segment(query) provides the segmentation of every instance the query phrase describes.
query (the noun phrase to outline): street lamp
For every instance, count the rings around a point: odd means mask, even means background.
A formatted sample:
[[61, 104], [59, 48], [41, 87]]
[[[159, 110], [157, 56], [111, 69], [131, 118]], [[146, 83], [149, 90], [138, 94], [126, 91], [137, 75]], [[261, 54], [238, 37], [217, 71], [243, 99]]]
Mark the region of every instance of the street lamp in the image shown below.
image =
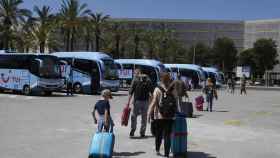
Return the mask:
[[196, 32], [194, 38], [193, 52], [193, 64], [195, 64], [196, 60], [195, 62], [196, 54]]

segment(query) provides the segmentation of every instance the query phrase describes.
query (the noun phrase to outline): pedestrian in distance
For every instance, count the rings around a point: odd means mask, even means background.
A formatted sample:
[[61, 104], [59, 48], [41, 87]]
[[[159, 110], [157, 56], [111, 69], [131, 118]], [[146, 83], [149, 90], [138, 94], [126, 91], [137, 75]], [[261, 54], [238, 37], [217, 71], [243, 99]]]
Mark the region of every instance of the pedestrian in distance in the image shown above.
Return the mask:
[[147, 75], [142, 73], [140, 69], [136, 69], [134, 78], [132, 82], [131, 87], [129, 90], [129, 99], [130, 101], [133, 96], [132, 112], [131, 119], [131, 124], [130, 137], [134, 137], [135, 132], [137, 127], [137, 118], [140, 114], [141, 116], [141, 122], [140, 135], [142, 138], [145, 137], [147, 122], [147, 116], [149, 104], [150, 97], [152, 96], [153, 88], [152, 82], [151, 81]]
[[235, 92], [235, 87], [236, 83], [234, 77], [232, 77], [231, 80], [232, 80], [231, 93], [234, 94]]
[[232, 87], [232, 78], [230, 78], [232, 77], [228, 78], [227, 84], [228, 88], [227, 86], [227, 92], [231, 93]]
[[173, 81], [172, 82], [168, 89], [170, 92], [171, 90], [173, 94], [176, 99], [177, 107], [179, 110], [180, 112], [181, 110], [183, 99], [183, 97], [187, 97], [188, 99], [187, 89], [186, 85], [184, 81], [182, 81], [181, 76], [181, 74], [179, 73], [177, 73], [177, 78]]
[[154, 92], [153, 93], [153, 98], [149, 107], [148, 118], [149, 123], [150, 121], [152, 116], [154, 117], [155, 135], [155, 148], [157, 155], [160, 155], [160, 147], [162, 143], [162, 138], [164, 141], [164, 155], [165, 157], [169, 157], [170, 150], [171, 144], [171, 137], [170, 137], [172, 130], [173, 118], [175, 114], [176, 110], [176, 100], [174, 96], [172, 98], [172, 93], [167, 91], [169, 86], [170, 86], [171, 80], [170, 75], [167, 73], [163, 72], [160, 76], [161, 81], [159, 86], [155, 88]]
[[241, 83], [240, 87], [241, 85], [240, 89], [240, 93], [242, 96], [243, 92], [246, 96], [247, 95], [246, 88], [246, 77], [243, 73], [243, 76], [241, 78]]
[[110, 105], [109, 100], [113, 98], [110, 90], [106, 89], [101, 92], [102, 99], [98, 100], [94, 107], [94, 109], [92, 113], [94, 119], [95, 125], [96, 123], [98, 127], [97, 132], [102, 132], [103, 130], [106, 132], [113, 132], [113, 128], [114, 124], [112, 117], [111, 119], [110, 109]]
[[210, 77], [209, 79], [208, 77], [207, 82], [205, 88], [203, 90], [204, 94], [205, 92], [206, 97], [207, 107], [207, 111], [211, 110], [209, 111], [212, 112], [213, 104], [214, 97], [217, 101], [218, 98], [217, 91], [214, 84], [213, 83]]

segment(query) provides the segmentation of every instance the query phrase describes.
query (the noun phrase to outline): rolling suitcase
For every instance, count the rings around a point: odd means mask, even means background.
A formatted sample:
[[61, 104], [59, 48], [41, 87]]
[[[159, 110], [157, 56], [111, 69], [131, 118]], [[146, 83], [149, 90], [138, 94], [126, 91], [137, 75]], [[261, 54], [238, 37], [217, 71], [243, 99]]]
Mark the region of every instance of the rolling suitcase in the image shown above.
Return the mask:
[[189, 98], [187, 102], [186, 98], [185, 101], [183, 101], [180, 108], [180, 112], [186, 115], [186, 117], [193, 117], [193, 106], [192, 102], [189, 101]]
[[171, 140], [171, 150], [176, 158], [176, 156], [185, 156], [187, 151], [187, 134], [188, 136], [187, 127], [187, 123], [185, 117], [187, 117], [183, 114], [181, 113], [177, 113], [175, 118], [172, 129]]
[[91, 141], [89, 152], [89, 158], [111, 158], [113, 153], [114, 143], [115, 141], [115, 137], [113, 133], [105, 132], [99, 132], [101, 133], [96, 133], [93, 137]]
[[203, 111], [204, 97], [201, 95], [195, 98], [195, 106], [198, 112], [199, 111]]
[[121, 125], [123, 126], [127, 126], [129, 121], [130, 111], [131, 113], [131, 108], [129, 107], [130, 99], [129, 100], [127, 104], [123, 110], [121, 120]]

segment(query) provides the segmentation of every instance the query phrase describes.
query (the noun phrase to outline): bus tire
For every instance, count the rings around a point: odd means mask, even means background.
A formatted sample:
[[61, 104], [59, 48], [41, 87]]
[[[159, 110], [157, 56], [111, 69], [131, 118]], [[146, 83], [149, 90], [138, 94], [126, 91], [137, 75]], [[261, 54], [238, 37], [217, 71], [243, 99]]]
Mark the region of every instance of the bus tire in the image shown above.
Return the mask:
[[75, 93], [82, 93], [82, 85], [79, 83], [75, 83], [73, 87], [74, 94]]
[[31, 93], [31, 89], [29, 85], [25, 85], [23, 88], [22, 93], [25, 95], [30, 95]]
[[44, 91], [44, 95], [47, 96], [51, 96], [52, 95], [52, 91]]

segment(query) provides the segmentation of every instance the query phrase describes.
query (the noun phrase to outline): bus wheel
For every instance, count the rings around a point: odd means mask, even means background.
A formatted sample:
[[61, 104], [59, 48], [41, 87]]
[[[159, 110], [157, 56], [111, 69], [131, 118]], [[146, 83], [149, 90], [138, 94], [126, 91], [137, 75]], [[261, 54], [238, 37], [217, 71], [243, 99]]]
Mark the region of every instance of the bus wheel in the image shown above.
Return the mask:
[[23, 88], [22, 93], [25, 95], [30, 95], [31, 94], [31, 90], [29, 86], [27, 85], [26, 84]]
[[74, 92], [77, 93], [82, 93], [82, 87], [80, 83], [75, 83], [73, 87]]
[[47, 97], [48, 96], [52, 95], [52, 92], [50, 91], [44, 91], [44, 93]]

